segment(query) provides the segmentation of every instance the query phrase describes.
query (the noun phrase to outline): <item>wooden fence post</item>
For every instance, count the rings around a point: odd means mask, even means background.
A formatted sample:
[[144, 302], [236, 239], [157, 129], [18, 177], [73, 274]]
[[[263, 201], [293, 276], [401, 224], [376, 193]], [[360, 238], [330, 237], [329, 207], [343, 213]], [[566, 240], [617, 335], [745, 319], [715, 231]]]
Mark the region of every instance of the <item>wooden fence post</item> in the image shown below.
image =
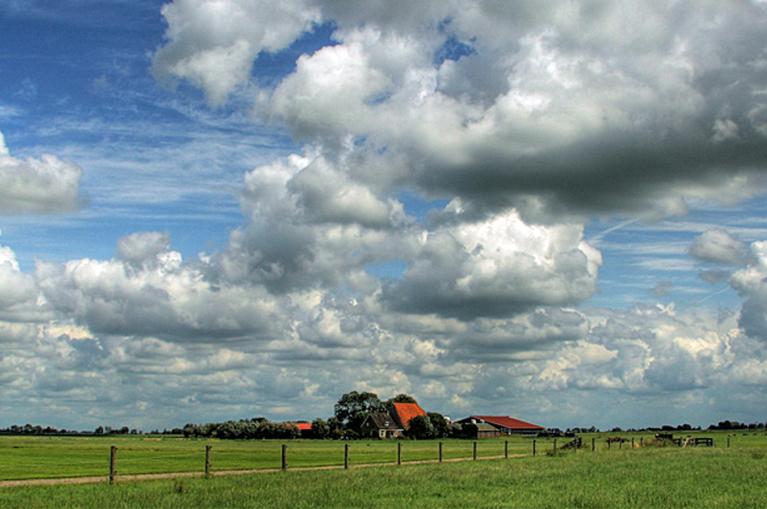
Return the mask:
[[505, 459], [508, 459], [509, 455], [508, 444], [508, 440], [505, 440], [504, 445], [504, 455]]
[[401, 465], [401, 442], [398, 441], [397, 444], [397, 465]]
[[474, 440], [473, 445], [472, 456], [473, 460], [476, 460], [477, 458], [477, 442], [475, 441]]
[[592, 437], [591, 444], [591, 448], [592, 452], [595, 452], [595, 437]]
[[212, 446], [210, 445], [206, 445], [205, 448], [205, 455], [204, 468], [205, 478], [209, 477], [211, 469], [211, 452]]
[[640, 437], [640, 447], [643, 447], [644, 446], [644, 442], [643, 437]]
[[532, 454], [534, 458], [536, 455], [536, 440], [534, 439], [532, 443]]
[[633, 449], [635, 445], [635, 440], [633, 436], [631, 439], [631, 445], [632, 449]]
[[730, 448], [730, 437], [728, 434], [727, 439], [727, 448]]
[[344, 469], [348, 469], [349, 464], [348, 459], [349, 461], [349, 444], [345, 442], [344, 447]]
[[283, 471], [287, 470], [287, 444], [282, 444], [281, 449], [281, 468]]
[[117, 446], [111, 446], [110, 451], [109, 474], [109, 484], [114, 484], [117, 472], [116, 465], [117, 457], [116, 459], [117, 451]]
[[438, 459], [439, 463], [442, 463], [443, 461], [443, 443], [440, 441], [438, 445]]

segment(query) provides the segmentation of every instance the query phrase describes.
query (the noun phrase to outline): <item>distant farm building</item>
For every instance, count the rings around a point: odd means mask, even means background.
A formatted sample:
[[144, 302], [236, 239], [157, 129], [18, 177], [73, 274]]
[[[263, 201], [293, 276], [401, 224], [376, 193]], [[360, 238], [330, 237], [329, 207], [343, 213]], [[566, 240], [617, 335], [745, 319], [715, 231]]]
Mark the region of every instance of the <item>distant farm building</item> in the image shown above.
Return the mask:
[[366, 417], [361, 426], [361, 434], [365, 437], [378, 438], [382, 439], [401, 438], [409, 427], [411, 420], [418, 416], [426, 416], [426, 411], [416, 403], [402, 403], [396, 402], [392, 404], [392, 412], [382, 412], [370, 414]]
[[299, 432], [299, 436], [303, 438], [308, 438], [312, 436], [312, 426], [310, 422], [304, 421], [291, 421], [293, 422], [288, 422], [297, 428]]
[[403, 436], [404, 429], [392, 417], [388, 412], [381, 412], [368, 415], [363, 422], [361, 426], [361, 433], [363, 437], [386, 439], [399, 438]]
[[456, 422], [464, 425], [473, 424], [477, 425], [482, 424], [490, 425], [501, 434], [534, 434], [545, 430], [545, 427], [508, 416], [472, 415]]

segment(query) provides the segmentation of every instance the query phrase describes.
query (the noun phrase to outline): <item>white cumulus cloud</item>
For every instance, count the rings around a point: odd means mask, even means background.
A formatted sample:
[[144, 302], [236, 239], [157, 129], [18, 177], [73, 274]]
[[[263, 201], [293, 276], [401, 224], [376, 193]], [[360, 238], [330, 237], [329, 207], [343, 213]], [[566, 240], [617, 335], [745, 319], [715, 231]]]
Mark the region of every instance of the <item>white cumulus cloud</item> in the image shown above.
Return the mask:
[[68, 212], [77, 209], [81, 204], [79, 189], [82, 170], [74, 164], [60, 159], [52, 155], [46, 154], [39, 158], [18, 159], [12, 156], [0, 132], [0, 213], [8, 214]]

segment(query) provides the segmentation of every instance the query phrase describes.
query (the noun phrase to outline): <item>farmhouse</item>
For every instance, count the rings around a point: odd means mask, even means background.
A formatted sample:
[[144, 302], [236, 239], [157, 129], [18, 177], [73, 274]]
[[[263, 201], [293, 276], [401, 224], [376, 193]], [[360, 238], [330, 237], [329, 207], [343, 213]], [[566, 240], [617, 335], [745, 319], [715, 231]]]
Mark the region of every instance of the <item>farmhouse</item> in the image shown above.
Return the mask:
[[383, 412], [370, 414], [366, 417], [361, 426], [361, 432], [362, 436], [382, 439], [399, 438], [404, 437], [404, 431], [408, 429], [412, 419], [418, 416], [424, 416], [428, 414], [416, 403], [402, 403], [396, 402], [392, 404], [393, 408], [393, 413]]
[[457, 421], [459, 424], [487, 424], [497, 429], [499, 433], [508, 435], [513, 434], [533, 434], [544, 430], [544, 427], [524, 421], [508, 416], [473, 415]]
[[403, 436], [404, 429], [394, 420], [388, 412], [372, 413], [366, 417], [361, 426], [361, 433], [363, 437], [367, 437], [384, 439], [399, 438]]

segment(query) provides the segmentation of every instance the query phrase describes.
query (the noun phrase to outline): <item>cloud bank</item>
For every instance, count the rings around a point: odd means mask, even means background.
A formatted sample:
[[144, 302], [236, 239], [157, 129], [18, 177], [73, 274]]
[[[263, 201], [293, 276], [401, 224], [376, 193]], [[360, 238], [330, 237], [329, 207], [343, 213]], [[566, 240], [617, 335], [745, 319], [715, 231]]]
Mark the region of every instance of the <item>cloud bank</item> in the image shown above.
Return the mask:
[[[429, 196], [462, 197], [465, 215], [491, 214], [512, 206], [533, 221], [551, 221], [576, 215], [633, 214], [654, 217], [684, 213], [690, 204], [706, 200], [730, 202], [765, 191], [764, 150], [767, 122], [763, 91], [767, 85], [763, 52], [767, 22], [763, 3], [634, 2], [618, 5], [611, 2], [555, 2], [542, 10], [535, 2], [517, 2], [512, 6], [483, 1], [400, 4], [395, 10], [384, 1], [349, 10], [334, 2], [306, 2], [297, 10], [317, 22], [335, 22], [334, 44], [298, 58], [295, 69], [272, 89], [264, 89], [258, 107], [267, 117], [282, 122], [299, 138], [338, 158], [348, 139], [356, 137], [355, 155], [385, 160], [389, 175], [367, 173], [366, 165], [355, 170], [364, 183], [389, 186], [408, 185]], [[155, 68], [174, 75], [175, 66], [248, 41], [251, 36], [229, 29], [225, 41], [213, 36], [220, 27], [216, 17], [203, 16], [213, 3], [186, 1], [166, 6], [167, 44], [155, 55]], [[234, 72], [221, 72], [216, 63], [198, 68], [206, 79], [259, 86], [249, 71], [260, 51], [273, 51], [313, 25], [287, 16], [277, 44], [255, 44]], [[216, 3], [217, 8], [242, 12], [241, 19], [253, 19], [257, 28], [269, 23], [272, 12], [256, 2], [230, 0]], [[221, 91], [233, 88], [192, 78], [208, 95], [223, 100]], [[183, 57], [167, 57], [184, 47]]]
[[[630, 425], [704, 420], [732, 411], [742, 420], [756, 420], [765, 403], [767, 300], [764, 241], [747, 243], [722, 229], [708, 229], [678, 249], [688, 265], [712, 264], [702, 277], [728, 285], [740, 298], [733, 310], [646, 303], [610, 309], [591, 305], [606, 265], [603, 247], [585, 236], [590, 219], [620, 216], [650, 220], [681, 214], [699, 204], [734, 203], [764, 193], [767, 133], [767, 13], [763, 4], [751, 2], [553, 2], [542, 8], [539, 2], [368, 2], [357, 4], [303, 0], [285, 2], [176, 0], [164, 5], [165, 39], [153, 54], [152, 72], [161, 83], [186, 82], [201, 90], [212, 108], [248, 103], [254, 120], [286, 130], [297, 141], [292, 154], [249, 167], [239, 191], [243, 220], [220, 249], [184, 260], [165, 231], [134, 232], [117, 240], [115, 258], [39, 262], [33, 272], [21, 272], [11, 247], [0, 248], [0, 382], [3, 402], [32, 419], [44, 420], [35, 408], [55, 409], [62, 422], [103, 424], [106, 418], [140, 426], [199, 421], [201, 409], [213, 419], [254, 415], [309, 418], [328, 414], [336, 396], [351, 389], [414, 393], [425, 406], [449, 413], [512, 413], [549, 424]], [[70, 211], [76, 204], [80, 169], [51, 156], [21, 162], [0, 145], [0, 211]], [[320, 26], [332, 26], [331, 40], [298, 56], [284, 75], [263, 77], [258, 61], [289, 49]], [[656, 286], [658, 297], [683, 286], [675, 282]], [[422, 214], [412, 203], [428, 203]]]

